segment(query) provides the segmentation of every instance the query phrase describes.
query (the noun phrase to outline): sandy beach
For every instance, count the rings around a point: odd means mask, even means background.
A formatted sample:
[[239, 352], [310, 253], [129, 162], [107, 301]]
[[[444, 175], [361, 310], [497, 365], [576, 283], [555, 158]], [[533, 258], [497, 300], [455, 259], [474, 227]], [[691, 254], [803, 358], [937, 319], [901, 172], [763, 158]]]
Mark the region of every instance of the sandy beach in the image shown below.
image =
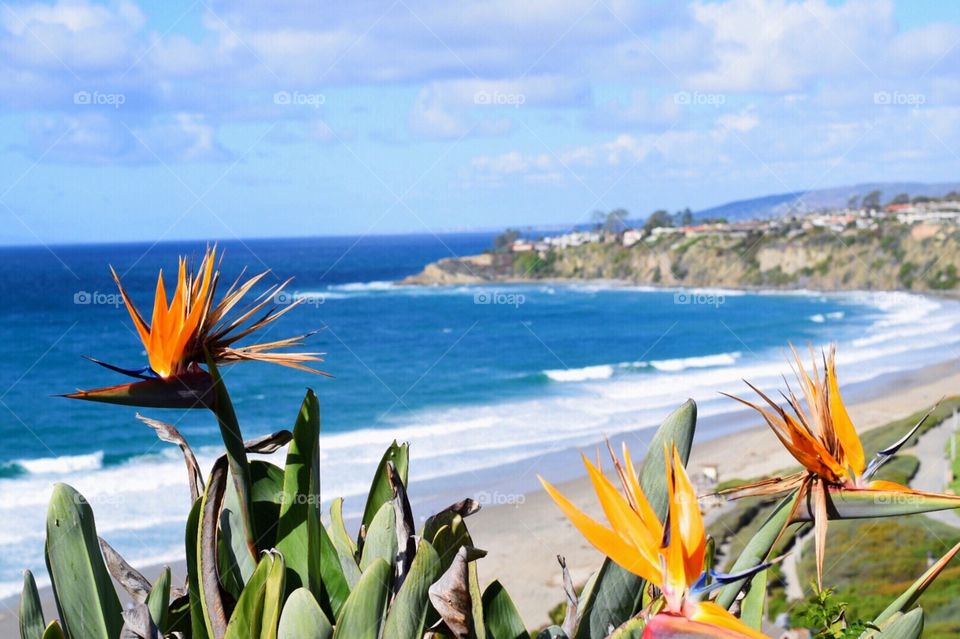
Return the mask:
[[[534, 490], [508, 504], [485, 507], [468, 521], [476, 545], [490, 553], [478, 564], [482, 587], [496, 577], [504, 584], [531, 629], [548, 623], [548, 611], [563, 599], [560, 570], [556, 556], [564, 556], [576, 584], [583, 583], [599, 566], [602, 556], [584, 541], [542, 490]], [[792, 465], [793, 460], [772, 434], [750, 410], [736, 414], [744, 428], [736, 433], [707, 439], [700, 436], [695, 440], [690, 465], [692, 474], [708, 466], [716, 467], [719, 480], [755, 477]], [[874, 397], [849, 403], [850, 413], [861, 432], [883, 425], [929, 406], [941, 398], [960, 392], [960, 364], [942, 364], [899, 375], [894, 379], [879, 383], [873, 388]], [[559, 484], [562, 492], [594, 516], [601, 517], [594, 494], [586, 477]], [[17, 597], [0, 602], [0, 637], [17, 636]], [[56, 611], [50, 588], [41, 588], [46, 616], [51, 618]], [[156, 578], [161, 566], [149, 566], [141, 570], [148, 579]], [[183, 580], [183, 564], [179, 562], [173, 565], [175, 584]], [[580, 466], [576, 454], [571, 451], [570, 464]]]

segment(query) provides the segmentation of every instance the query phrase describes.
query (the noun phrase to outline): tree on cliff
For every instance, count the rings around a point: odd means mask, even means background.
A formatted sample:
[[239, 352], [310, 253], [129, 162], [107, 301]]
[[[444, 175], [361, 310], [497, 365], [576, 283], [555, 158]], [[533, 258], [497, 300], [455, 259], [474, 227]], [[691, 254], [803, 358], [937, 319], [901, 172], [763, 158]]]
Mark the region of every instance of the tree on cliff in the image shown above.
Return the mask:
[[517, 230], [508, 228], [503, 232], [496, 236], [494, 240], [494, 252], [504, 252], [509, 251], [515, 240], [519, 238], [520, 234]]
[[673, 219], [668, 211], [661, 209], [660, 210], [654, 211], [646, 220], [644, 224], [644, 231], [649, 232], [658, 227], [673, 227]]

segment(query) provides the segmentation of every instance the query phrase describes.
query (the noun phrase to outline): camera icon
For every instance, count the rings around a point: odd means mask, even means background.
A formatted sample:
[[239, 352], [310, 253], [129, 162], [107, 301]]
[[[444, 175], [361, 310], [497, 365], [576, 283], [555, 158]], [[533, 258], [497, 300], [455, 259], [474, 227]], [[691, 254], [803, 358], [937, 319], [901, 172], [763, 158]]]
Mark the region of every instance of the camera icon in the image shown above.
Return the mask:
[[487, 105], [491, 104], [492, 100], [491, 94], [487, 91], [480, 90], [475, 94], [474, 99], [475, 104], [482, 105]]
[[479, 292], [474, 294], [474, 304], [490, 304], [492, 300], [492, 296], [487, 292]]
[[691, 94], [685, 91], [681, 91], [674, 94], [674, 102], [679, 105], [691, 105]]
[[280, 291], [273, 295], [273, 303], [279, 305], [286, 305], [291, 304], [294, 300], [292, 295], [286, 291]]
[[92, 97], [90, 91], [78, 91], [73, 94], [73, 100], [74, 104], [81, 105], [87, 105], [91, 104]]
[[273, 100], [274, 104], [281, 105], [291, 105], [291, 94], [286, 91], [279, 91], [273, 94]]
[[892, 98], [890, 93], [886, 91], [880, 91], [874, 93], [873, 98], [874, 103], [878, 105], [887, 105], [891, 104]]
[[675, 292], [674, 295], [674, 304], [686, 305], [691, 303], [691, 298], [689, 294], [684, 292]]
[[77, 291], [73, 296], [73, 303], [79, 305], [89, 305], [92, 301], [92, 297], [90, 293], [86, 291]]

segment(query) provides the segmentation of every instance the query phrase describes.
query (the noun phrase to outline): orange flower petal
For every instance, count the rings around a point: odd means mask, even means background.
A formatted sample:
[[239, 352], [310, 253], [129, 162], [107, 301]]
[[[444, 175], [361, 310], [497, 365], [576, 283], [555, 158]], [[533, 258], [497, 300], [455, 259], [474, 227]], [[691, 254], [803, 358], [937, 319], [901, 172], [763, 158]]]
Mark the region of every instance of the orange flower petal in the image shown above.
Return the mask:
[[579, 510], [547, 481], [537, 476], [546, 491], [562, 511], [589, 543], [624, 569], [643, 578], [656, 583], [660, 578], [660, 567], [652, 564], [634, 548], [623, 540], [619, 535], [600, 524]]

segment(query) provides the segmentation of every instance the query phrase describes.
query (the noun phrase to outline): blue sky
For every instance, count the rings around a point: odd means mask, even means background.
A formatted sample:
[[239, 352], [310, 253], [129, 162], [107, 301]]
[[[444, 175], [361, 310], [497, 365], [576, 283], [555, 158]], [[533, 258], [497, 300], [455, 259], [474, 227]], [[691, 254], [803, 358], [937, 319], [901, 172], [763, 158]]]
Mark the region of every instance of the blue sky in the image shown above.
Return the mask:
[[719, 2], [565, 0], [432, 3], [413, 0], [338, 3], [205, 0], [127, 1], [0, 2], [0, 243], [40, 243], [410, 232], [585, 221], [595, 209], [625, 208], [638, 217], [658, 208], [706, 207], [732, 199], [866, 181], [956, 181], [960, 174], [960, 3], [937, 2], [734, 0]]

